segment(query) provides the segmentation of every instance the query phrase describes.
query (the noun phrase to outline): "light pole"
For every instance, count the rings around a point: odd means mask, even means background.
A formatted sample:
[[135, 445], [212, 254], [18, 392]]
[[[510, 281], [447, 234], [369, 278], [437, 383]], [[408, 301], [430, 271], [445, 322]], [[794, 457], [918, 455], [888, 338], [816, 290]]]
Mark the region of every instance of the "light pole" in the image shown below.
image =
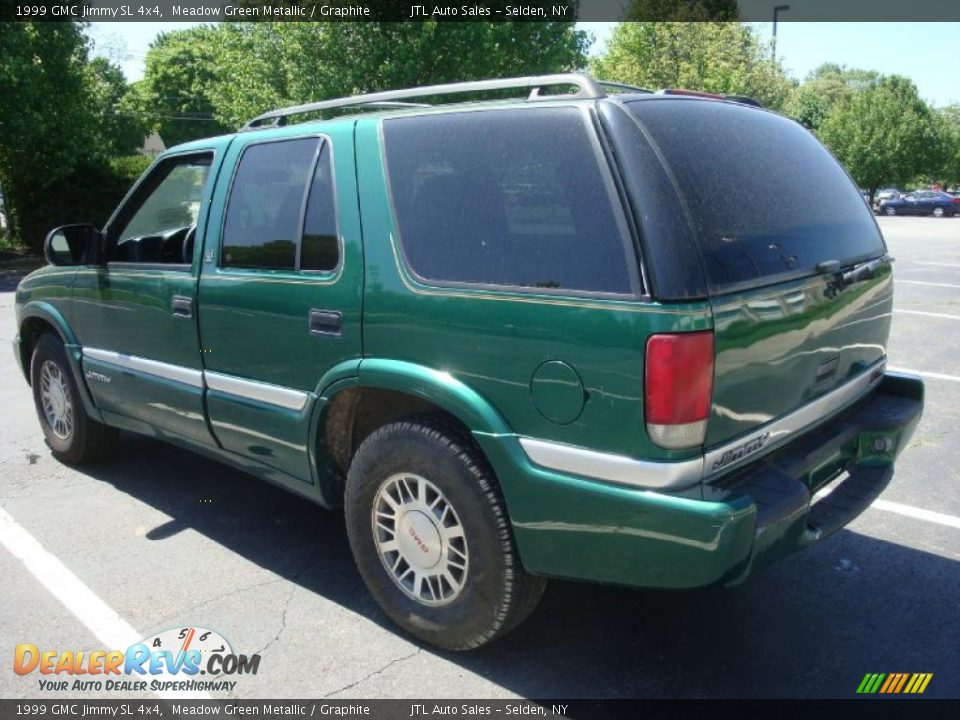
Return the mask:
[[790, 10], [790, 6], [785, 4], [781, 5], [777, 5], [773, 9], [772, 44], [772, 52], [773, 60], [776, 61], [776, 50], [777, 32], [778, 14], [781, 12], [785, 12]]

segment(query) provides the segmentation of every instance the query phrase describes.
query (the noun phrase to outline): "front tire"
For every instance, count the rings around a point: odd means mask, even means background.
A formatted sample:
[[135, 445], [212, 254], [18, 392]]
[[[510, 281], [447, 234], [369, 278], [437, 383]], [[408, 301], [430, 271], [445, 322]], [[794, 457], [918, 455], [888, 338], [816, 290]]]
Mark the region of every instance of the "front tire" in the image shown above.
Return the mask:
[[887, 216], [896, 216], [897, 212], [896, 207], [887, 205], [883, 209], [883, 213]]
[[347, 531], [357, 566], [370, 592], [387, 615], [408, 633], [430, 644], [450, 651], [477, 648], [511, 630], [533, 611], [545, 587], [545, 580], [529, 575], [522, 569], [514, 545], [505, 506], [492, 474], [478, 450], [443, 425], [427, 421], [405, 421], [387, 425], [373, 432], [360, 446], [349, 468], [345, 497]]
[[43, 334], [37, 341], [32, 354], [30, 366], [31, 382], [37, 414], [47, 443], [55, 459], [68, 464], [79, 464], [99, 460], [109, 454], [116, 445], [117, 431], [88, 417], [82, 404], [78, 389], [72, 375], [64, 346], [59, 339], [50, 334]]

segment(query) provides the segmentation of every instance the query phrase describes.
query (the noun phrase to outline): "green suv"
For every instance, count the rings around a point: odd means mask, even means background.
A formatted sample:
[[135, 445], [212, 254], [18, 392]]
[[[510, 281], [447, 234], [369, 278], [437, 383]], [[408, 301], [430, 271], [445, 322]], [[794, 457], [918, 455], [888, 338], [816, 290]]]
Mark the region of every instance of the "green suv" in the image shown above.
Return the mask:
[[922, 381], [884, 370], [893, 294], [891, 263], [881, 233], [851, 180], [830, 154], [802, 127], [747, 100], [616, 86], [576, 74], [417, 88], [316, 103], [266, 113], [235, 134], [187, 143], [160, 155], [100, 231], [86, 224], [58, 228], [46, 238], [48, 266], [23, 279], [17, 290], [15, 351], [34, 393], [39, 420], [54, 456], [69, 464], [97, 460], [114, 446], [118, 429], [147, 434], [222, 461], [330, 508], [344, 507], [348, 539], [362, 577], [387, 615], [416, 638], [451, 650], [477, 647], [512, 629], [534, 609], [548, 577], [672, 589], [741, 583], [751, 572], [846, 525], [881, 493], [922, 412]]

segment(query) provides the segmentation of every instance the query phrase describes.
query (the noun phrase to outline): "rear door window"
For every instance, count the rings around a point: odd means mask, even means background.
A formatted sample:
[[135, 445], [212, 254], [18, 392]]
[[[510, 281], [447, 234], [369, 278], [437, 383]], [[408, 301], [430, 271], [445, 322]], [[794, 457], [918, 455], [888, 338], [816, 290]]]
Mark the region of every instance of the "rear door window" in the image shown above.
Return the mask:
[[[291, 271], [299, 269], [301, 241], [312, 171], [317, 164], [321, 138], [311, 137], [254, 144], [245, 149], [238, 165], [227, 207], [223, 230], [221, 263], [223, 267]], [[317, 226], [316, 214], [324, 214], [333, 222], [332, 207], [324, 209], [318, 196], [310, 200], [315, 210], [310, 227]], [[316, 233], [311, 229], [310, 252], [311, 261], [317, 256], [317, 243], [312, 238]], [[329, 178], [330, 171], [328, 163], [324, 169], [325, 177]], [[323, 189], [323, 180], [318, 183]]]
[[835, 260], [845, 264], [881, 255], [886, 249], [872, 216], [853, 182], [833, 157], [807, 130], [779, 115], [730, 103], [671, 99], [628, 102], [627, 109], [647, 130], [660, 151], [687, 206], [713, 293], [767, 284], [812, 273], [820, 262]]
[[637, 290], [637, 264], [622, 214], [612, 199], [611, 182], [601, 164], [583, 113], [575, 107], [527, 110], [489, 110], [393, 119], [383, 123], [387, 164], [402, 249], [412, 271], [423, 279], [445, 283], [464, 283], [524, 288], [628, 294]]

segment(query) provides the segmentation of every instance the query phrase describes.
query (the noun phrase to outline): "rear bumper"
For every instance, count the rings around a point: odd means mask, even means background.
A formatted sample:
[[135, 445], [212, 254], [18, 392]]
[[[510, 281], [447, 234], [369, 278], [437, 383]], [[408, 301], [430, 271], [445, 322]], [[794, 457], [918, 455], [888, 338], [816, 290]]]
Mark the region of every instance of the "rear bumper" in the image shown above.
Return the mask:
[[[515, 436], [475, 434], [497, 473], [506, 499], [521, 560], [528, 571], [548, 575], [635, 586], [680, 588], [739, 583], [754, 571], [791, 552], [825, 538], [857, 517], [884, 489], [892, 477], [894, 460], [906, 445], [920, 419], [923, 405], [923, 385], [919, 378], [888, 372], [871, 393], [834, 417], [763, 458], [712, 482], [670, 494], [616, 485], [557, 472], [531, 463]], [[818, 490], [847, 472], [847, 477], [822, 499], [813, 499]]]

